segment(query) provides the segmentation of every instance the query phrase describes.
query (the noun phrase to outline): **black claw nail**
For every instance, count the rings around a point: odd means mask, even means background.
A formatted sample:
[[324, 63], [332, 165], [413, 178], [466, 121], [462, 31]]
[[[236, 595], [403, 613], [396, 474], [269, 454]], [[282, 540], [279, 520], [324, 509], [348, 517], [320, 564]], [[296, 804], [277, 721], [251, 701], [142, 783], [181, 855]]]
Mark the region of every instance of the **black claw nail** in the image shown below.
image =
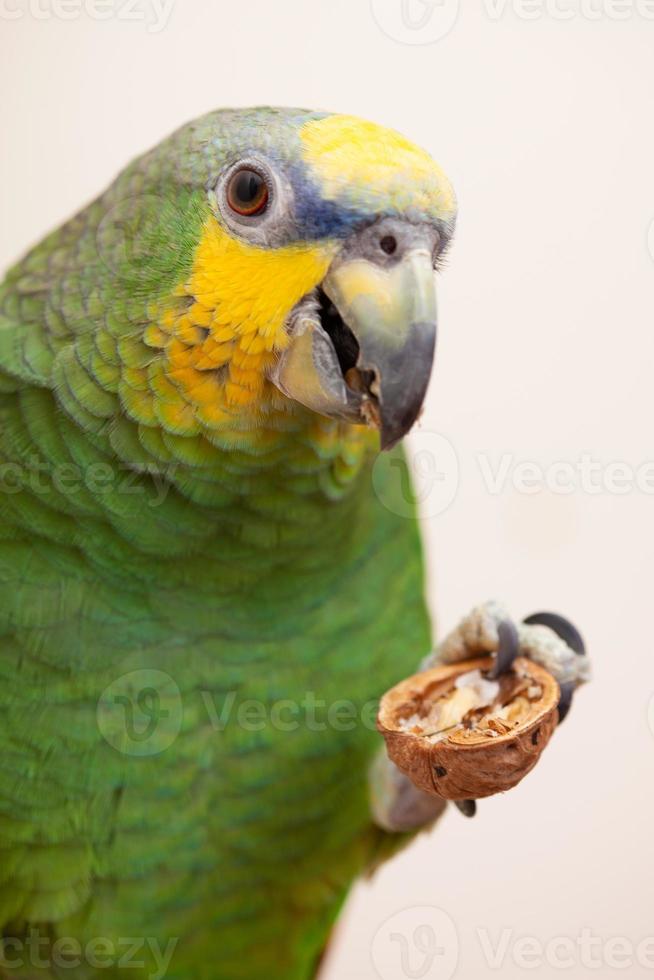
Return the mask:
[[499, 644], [494, 664], [487, 674], [489, 679], [497, 679], [500, 675], [509, 671], [513, 663], [519, 652], [519, 641], [517, 629], [512, 621], [508, 620], [504, 620], [498, 624], [498, 632]]
[[572, 704], [575, 687], [574, 682], [568, 682], [560, 684], [560, 698], [558, 706], [558, 711], [559, 717], [558, 724], [560, 725], [567, 715]]
[[546, 612], [540, 612], [531, 615], [523, 620], [526, 625], [545, 625], [551, 629], [577, 654], [583, 656], [586, 652], [584, 641], [581, 635], [577, 629], [570, 621], [556, 613]]
[[458, 800], [454, 801], [460, 812], [466, 817], [471, 818], [475, 816], [477, 808], [476, 800], [472, 799], [466, 800]]

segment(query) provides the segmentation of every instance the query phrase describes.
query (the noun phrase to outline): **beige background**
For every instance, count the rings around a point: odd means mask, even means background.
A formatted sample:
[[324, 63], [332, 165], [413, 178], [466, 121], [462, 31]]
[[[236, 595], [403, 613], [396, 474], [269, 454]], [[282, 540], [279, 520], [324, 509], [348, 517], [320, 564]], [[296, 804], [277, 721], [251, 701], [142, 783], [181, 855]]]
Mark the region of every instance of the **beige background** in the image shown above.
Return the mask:
[[[420, 27], [402, 27], [401, 0], [373, 0], [378, 24], [366, 0], [243, 0], [237, 4], [176, 0], [167, 25], [155, 33], [141, 20], [54, 17], [53, 0], [39, 0], [39, 19], [26, 0], [1, 0], [0, 267], [101, 189], [127, 160], [188, 119], [218, 105], [299, 104], [354, 112], [400, 129], [433, 152], [454, 180], [462, 206], [458, 238], [441, 282], [441, 339], [436, 373], [421, 430], [413, 440], [425, 514], [434, 606], [445, 628], [481, 599], [497, 595], [519, 616], [542, 606], [568, 613], [583, 627], [597, 672], [534, 774], [512, 794], [482, 803], [477, 820], [467, 821], [455, 811], [352, 896], [323, 980], [401, 980], [405, 977], [469, 980], [498, 974], [505, 978], [646, 976], [650, 971], [637, 961], [636, 944], [654, 933], [651, 829], [654, 770], [652, 625], [654, 469], [638, 469], [652, 460], [653, 263], [647, 232], [654, 215], [654, 144], [652, 120], [654, 21], [646, 19], [646, 0], [593, 0], [593, 6], [550, 0], [539, 18], [537, 5], [470, 0], [447, 35], [425, 44], [457, 13], [454, 0], [408, 9]], [[520, 486], [521, 463], [577, 465], [585, 454], [594, 464], [594, 494], [579, 475], [569, 494]], [[431, 920], [418, 906], [434, 906], [441, 952], [426, 969], [415, 928]], [[516, 939], [528, 936], [549, 947], [540, 965], [526, 969]], [[508, 947], [501, 970], [485, 958], [482, 929]], [[574, 945], [585, 929], [593, 931], [594, 970]], [[573, 965], [564, 970], [552, 957], [570, 957], [570, 949], [550, 944], [560, 936], [572, 940]], [[503, 462], [506, 479], [491, 493], [487, 476]], [[404, 935], [411, 955], [403, 968], [394, 932]], [[135, 10], [153, 16], [148, 0]], [[444, 479], [432, 479], [434, 459]]]

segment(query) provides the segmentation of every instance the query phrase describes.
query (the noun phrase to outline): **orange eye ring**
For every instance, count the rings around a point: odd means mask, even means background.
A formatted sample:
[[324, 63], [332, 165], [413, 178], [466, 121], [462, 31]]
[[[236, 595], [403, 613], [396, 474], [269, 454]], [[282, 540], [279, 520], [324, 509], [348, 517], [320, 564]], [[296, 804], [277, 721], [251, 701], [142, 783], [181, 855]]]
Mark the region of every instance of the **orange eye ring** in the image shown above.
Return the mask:
[[262, 175], [251, 168], [246, 167], [236, 171], [229, 179], [226, 190], [226, 196], [229, 207], [238, 215], [248, 217], [259, 215], [266, 209], [269, 199], [268, 185]]

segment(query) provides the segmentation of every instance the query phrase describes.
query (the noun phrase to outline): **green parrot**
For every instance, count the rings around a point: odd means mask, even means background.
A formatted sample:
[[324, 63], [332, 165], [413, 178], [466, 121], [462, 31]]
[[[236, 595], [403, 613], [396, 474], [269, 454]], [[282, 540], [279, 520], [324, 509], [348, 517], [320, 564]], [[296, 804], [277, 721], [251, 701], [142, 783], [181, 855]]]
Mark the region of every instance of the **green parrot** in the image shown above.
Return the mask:
[[4, 939], [0, 969], [7, 977], [167, 977], [189, 980], [314, 977], [336, 916], [353, 881], [407, 838], [374, 820], [369, 774], [381, 742], [373, 721], [382, 692], [411, 672], [432, 647], [420, 542], [399, 442], [420, 413], [432, 367], [436, 330], [434, 273], [453, 235], [457, 205], [450, 183], [429, 155], [393, 131], [349, 116], [293, 109], [219, 110], [189, 124], [127, 167], [105, 193], [44, 240], [9, 272], [0, 288], [0, 926]]

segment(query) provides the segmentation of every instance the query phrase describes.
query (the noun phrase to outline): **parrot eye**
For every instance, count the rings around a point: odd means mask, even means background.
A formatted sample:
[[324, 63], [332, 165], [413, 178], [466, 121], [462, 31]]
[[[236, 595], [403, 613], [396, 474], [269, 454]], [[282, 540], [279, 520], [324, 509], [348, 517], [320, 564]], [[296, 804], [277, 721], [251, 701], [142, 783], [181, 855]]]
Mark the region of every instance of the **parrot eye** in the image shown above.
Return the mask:
[[238, 215], [249, 217], [261, 214], [267, 208], [269, 197], [269, 192], [267, 183], [261, 174], [251, 168], [244, 168], [237, 171], [230, 177], [226, 189], [226, 198], [230, 208]]
[[216, 215], [236, 236], [249, 243], [259, 246], [276, 247], [290, 236], [293, 229], [293, 195], [290, 183], [284, 173], [262, 155], [254, 154], [241, 157], [226, 167], [213, 181], [206, 186], [210, 204]]

